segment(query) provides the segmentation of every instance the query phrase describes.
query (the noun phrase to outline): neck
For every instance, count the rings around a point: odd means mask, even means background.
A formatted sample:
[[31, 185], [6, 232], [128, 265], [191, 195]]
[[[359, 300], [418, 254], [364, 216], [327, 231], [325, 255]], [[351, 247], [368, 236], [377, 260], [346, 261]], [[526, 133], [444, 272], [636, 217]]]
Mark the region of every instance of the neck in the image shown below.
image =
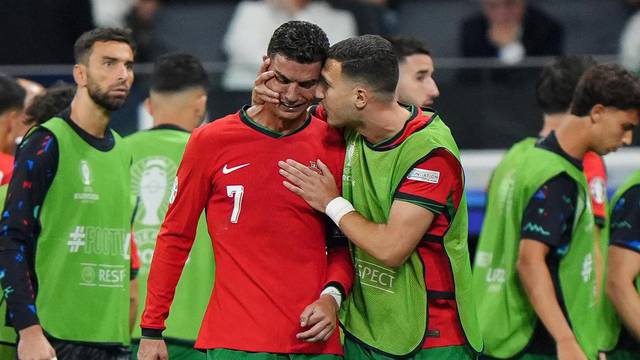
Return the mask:
[[196, 126], [194, 126], [194, 122], [193, 120], [176, 117], [169, 117], [165, 118], [157, 116], [154, 116], [154, 123], [153, 121], [154, 127], [165, 125], [172, 125], [177, 126], [189, 132], [192, 132]]
[[566, 119], [564, 119], [562, 125], [555, 130], [556, 137], [561, 148], [570, 156], [578, 160], [583, 159], [584, 155], [589, 149], [589, 130], [587, 126], [589, 120], [572, 115], [568, 115]]
[[109, 123], [109, 112], [105, 109], [94, 102], [89, 95], [86, 89], [79, 89], [72, 101], [71, 106], [71, 120], [75, 123], [82, 129], [91, 135], [97, 138], [103, 138]]
[[278, 117], [274, 110], [275, 105], [271, 104], [266, 104], [264, 105], [254, 105], [247, 110], [247, 115], [254, 121], [264, 127], [281, 134], [288, 134], [296, 130], [302, 126], [306, 120], [308, 116], [306, 111], [301, 114], [297, 119], [289, 119]]
[[394, 101], [390, 103], [372, 103], [367, 105], [368, 111], [362, 115], [365, 120], [361, 122], [355, 129], [368, 140], [370, 143], [377, 144], [395, 135], [401, 131], [411, 114], [408, 110]]
[[570, 114], [566, 113], [555, 113], [553, 114], [544, 114], [543, 123], [543, 127], [539, 133], [539, 137], [545, 137], [552, 131], [560, 127], [564, 120], [571, 116]]

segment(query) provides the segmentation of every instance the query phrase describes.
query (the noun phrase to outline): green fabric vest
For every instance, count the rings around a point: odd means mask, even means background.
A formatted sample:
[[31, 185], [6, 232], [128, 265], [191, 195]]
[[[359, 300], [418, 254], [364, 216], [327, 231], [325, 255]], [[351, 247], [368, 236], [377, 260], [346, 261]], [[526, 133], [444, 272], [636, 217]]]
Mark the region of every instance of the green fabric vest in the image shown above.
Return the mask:
[[[0, 318], [2, 321], [0, 324], [0, 343], [15, 344], [17, 339], [15, 330], [13, 327], [5, 325], [6, 319], [5, 319], [7, 312], [6, 299], [3, 292], [1, 297], [0, 312]], [[8, 185], [0, 186], [0, 208], [4, 208], [8, 187]], [[3, 273], [0, 273], [0, 279], [5, 276]]]
[[[603, 309], [602, 308], [604, 322], [603, 326], [606, 331], [602, 331], [604, 339], [601, 343], [601, 349], [608, 351], [613, 349], [617, 344], [622, 324], [616, 313], [612, 303], [607, 296], [604, 296]], [[633, 187], [640, 186], [640, 171], [637, 171], [618, 188], [611, 200], [610, 210], [612, 211], [616, 204], [624, 194]], [[602, 234], [606, 233], [608, 241], [610, 237], [611, 223], [611, 212], [607, 218], [605, 230]], [[636, 279], [636, 287], [640, 294], [640, 275]]]
[[[139, 298], [139, 305], [136, 324], [132, 338], [140, 338], [140, 319], [145, 303], [148, 274], [158, 232], [167, 210], [173, 182], [190, 134], [183, 131], [167, 129], [155, 129], [157, 130], [141, 131], [124, 139], [132, 150], [134, 162], [131, 168], [132, 194], [139, 199], [134, 222], [135, 238], [140, 256], [140, 268], [138, 276]], [[203, 213], [199, 222], [195, 242], [176, 289], [171, 311], [166, 323], [166, 329], [163, 333], [165, 338], [194, 342], [212, 291], [214, 272], [214, 261], [211, 240], [207, 233], [206, 221]]]
[[[568, 174], [578, 185], [579, 192], [571, 242], [559, 265], [559, 281], [570, 323], [579, 344], [590, 360], [597, 357], [597, 338], [598, 308], [595, 301], [595, 275], [594, 256], [595, 244], [593, 234], [594, 221], [585, 177], [582, 172], [562, 157], [551, 152], [534, 146], [536, 139], [528, 138], [513, 146], [495, 170], [489, 186], [486, 214], [478, 245], [473, 276], [473, 290], [477, 300], [477, 312], [485, 345], [485, 354], [499, 358], [509, 358], [521, 352], [531, 339], [537, 320], [536, 315], [519, 280], [516, 265], [518, 254], [522, 216], [529, 201], [534, 194], [545, 182], [562, 173]], [[596, 316], [584, 316], [595, 312]], [[545, 232], [541, 227], [536, 231]]]
[[129, 253], [131, 208], [129, 198], [129, 169], [131, 157], [120, 137], [114, 132], [115, 146], [107, 152], [97, 150], [87, 143], [61, 118], [53, 118], [42, 125], [55, 135], [59, 149], [59, 160], [56, 174], [39, 213], [41, 232], [37, 240], [35, 259], [35, 268], [39, 286], [36, 301], [36, 307], [43, 329], [53, 337], [64, 340], [113, 344], [128, 344], [130, 340], [128, 322], [129, 314], [130, 258]]
[[[424, 266], [416, 250], [401, 267], [389, 268], [354, 245], [351, 250], [358, 275], [351, 292], [342, 308], [341, 319], [344, 328], [350, 336], [384, 354], [395, 356], [404, 356], [420, 349], [425, 338], [428, 323], [426, 286], [424, 278]], [[418, 162], [434, 150], [443, 148], [459, 158], [459, 151], [449, 129], [438, 116], [434, 114], [434, 119], [424, 128], [411, 135], [397, 147], [384, 151], [376, 151], [367, 146], [363, 137], [355, 132], [346, 132], [347, 150], [343, 179], [343, 194], [361, 215], [375, 223], [386, 223], [396, 190], [403, 179]], [[467, 244], [467, 214], [466, 195], [462, 196], [457, 212], [450, 203], [448, 209], [452, 218], [451, 226], [443, 240], [445, 249], [450, 261], [455, 283], [456, 300], [463, 329], [471, 346], [479, 352], [483, 346], [478, 328], [471, 290], [471, 272]]]

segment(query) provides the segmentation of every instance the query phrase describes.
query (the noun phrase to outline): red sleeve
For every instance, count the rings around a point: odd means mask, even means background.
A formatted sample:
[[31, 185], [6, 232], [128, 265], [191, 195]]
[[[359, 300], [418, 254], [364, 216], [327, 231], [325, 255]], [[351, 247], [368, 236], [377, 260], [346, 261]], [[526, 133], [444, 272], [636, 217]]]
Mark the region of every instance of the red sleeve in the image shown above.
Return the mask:
[[603, 159], [600, 156], [593, 152], [587, 152], [583, 159], [583, 167], [586, 179], [589, 187], [592, 206], [597, 225], [603, 226], [606, 215], [607, 189], [607, 177], [606, 170]]
[[210, 144], [205, 143], [203, 133], [207, 130], [206, 126], [194, 131], [187, 144], [182, 161], [179, 168], [170, 199], [170, 204], [164, 221], [159, 232], [148, 278], [146, 302], [141, 321], [142, 335], [154, 337], [160, 336], [165, 324], [174, 295], [175, 289], [196, 235], [197, 223], [210, 194], [211, 184], [209, 170], [212, 166], [206, 163], [207, 159], [206, 154], [210, 154], [212, 148]]
[[[457, 207], [460, 200], [462, 185], [462, 179], [461, 168], [458, 162], [452, 154], [445, 150], [436, 150], [434, 154], [415, 166], [407, 175], [399, 187], [395, 195], [396, 199], [409, 202], [423, 207], [437, 215], [443, 213], [451, 202]], [[452, 194], [455, 196], [451, 199]]]

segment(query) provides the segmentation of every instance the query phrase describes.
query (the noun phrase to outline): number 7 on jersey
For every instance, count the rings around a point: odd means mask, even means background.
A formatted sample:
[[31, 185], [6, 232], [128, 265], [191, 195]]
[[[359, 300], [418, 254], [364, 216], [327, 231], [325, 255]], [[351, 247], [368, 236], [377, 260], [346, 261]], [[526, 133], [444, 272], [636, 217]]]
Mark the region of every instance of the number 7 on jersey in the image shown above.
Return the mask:
[[226, 187], [227, 189], [227, 196], [234, 199], [234, 205], [230, 220], [231, 223], [237, 223], [241, 210], [242, 199], [244, 191], [244, 187], [241, 185], [230, 185]]

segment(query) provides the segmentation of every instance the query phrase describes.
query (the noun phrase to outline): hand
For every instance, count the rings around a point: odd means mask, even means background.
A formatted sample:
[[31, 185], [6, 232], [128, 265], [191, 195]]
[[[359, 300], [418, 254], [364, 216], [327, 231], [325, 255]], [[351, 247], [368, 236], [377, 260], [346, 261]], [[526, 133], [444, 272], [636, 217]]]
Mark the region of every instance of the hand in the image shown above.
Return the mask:
[[301, 197], [313, 208], [324, 213], [327, 205], [331, 200], [339, 196], [339, 194], [335, 180], [330, 170], [322, 161], [318, 159], [317, 163], [320, 173], [317, 172], [293, 160], [289, 159], [285, 161], [277, 162], [280, 168], [279, 173], [289, 181], [283, 181], [283, 185], [293, 192]]
[[556, 347], [557, 355], [558, 360], [588, 360], [588, 359], [578, 344], [574, 337], [565, 340], [561, 340], [556, 343]]
[[168, 351], [164, 340], [160, 339], [157, 340], [153, 339], [141, 339], [139, 348], [137, 356], [139, 360], [169, 360]]
[[301, 327], [310, 327], [310, 329], [295, 335], [298, 339], [309, 342], [314, 342], [327, 341], [335, 331], [337, 323], [337, 317], [338, 305], [335, 299], [330, 294], [324, 294], [317, 300], [305, 308], [300, 317], [301, 323]]
[[23, 360], [48, 360], [55, 359], [56, 355], [55, 351], [46, 338], [40, 325], [33, 325], [19, 331], [20, 338], [17, 349], [18, 359]]
[[266, 103], [280, 104], [280, 94], [267, 87], [266, 82], [275, 77], [274, 71], [268, 70], [271, 62], [270, 58], [267, 56], [261, 65], [252, 90], [252, 105], [263, 105]]

